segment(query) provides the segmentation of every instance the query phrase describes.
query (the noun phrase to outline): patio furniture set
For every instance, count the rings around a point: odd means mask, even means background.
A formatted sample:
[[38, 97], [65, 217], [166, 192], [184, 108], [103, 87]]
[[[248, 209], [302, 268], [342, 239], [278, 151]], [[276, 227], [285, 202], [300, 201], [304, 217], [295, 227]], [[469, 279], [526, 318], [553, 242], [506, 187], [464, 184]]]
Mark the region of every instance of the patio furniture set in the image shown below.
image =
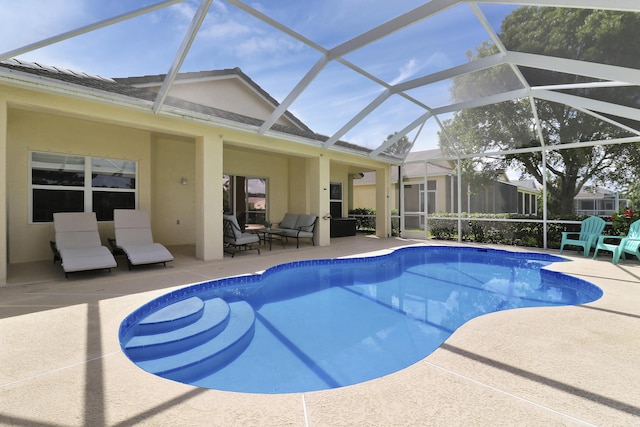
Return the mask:
[[594, 248], [593, 260], [597, 257], [599, 251], [607, 251], [612, 253], [612, 263], [617, 265], [621, 258], [626, 260], [626, 255], [633, 255], [640, 260], [640, 220], [635, 221], [630, 225], [629, 230], [626, 236], [611, 236], [602, 234], [606, 223], [603, 219], [599, 217], [591, 216], [582, 222], [580, 232], [562, 232], [560, 251], [561, 254], [565, 245], [574, 246], [582, 248], [584, 252], [584, 256], [588, 258], [591, 248]]
[[255, 244], [268, 244], [271, 251], [274, 240], [280, 241], [284, 248], [289, 238], [296, 240], [296, 248], [299, 248], [300, 239], [310, 239], [311, 244], [315, 246], [314, 233], [317, 217], [313, 215], [287, 213], [277, 228], [272, 229], [265, 227], [248, 226], [244, 232], [239, 225], [236, 217], [232, 215], [224, 215], [223, 218], [225, 252], [229, 253], [233, 256], [238, 252], [243, 251], [256, 250], [260, 255], [260, 248], [252, 246]]

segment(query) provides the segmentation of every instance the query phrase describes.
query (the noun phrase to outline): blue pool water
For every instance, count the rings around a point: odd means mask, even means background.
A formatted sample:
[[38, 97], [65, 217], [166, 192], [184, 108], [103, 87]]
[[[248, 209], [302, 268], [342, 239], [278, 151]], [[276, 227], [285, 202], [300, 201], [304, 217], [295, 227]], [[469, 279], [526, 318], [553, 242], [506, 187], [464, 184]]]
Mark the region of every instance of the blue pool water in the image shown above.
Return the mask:
[[276, 266], [260, 274], [228, 278], [197, 284], [169, 293], [142, 306], [123, 321], [120, 328], [120, 343], [126, 355], [143, 369], [166, 378], [207, 388], [252, 393], [288, 393], [334, 388], [362, 382], [398, 371], [424, 358], [436, 349], [459, 327], [470, 319], [487, 313], [516, 308], [583, 304], [601, 298], [602, 290], [589, 282], [541, 268], [564, 259], [546, 254], [518, 253], [488, 249], [428, 246], [403, 248], [382, 257], [304, 261]]

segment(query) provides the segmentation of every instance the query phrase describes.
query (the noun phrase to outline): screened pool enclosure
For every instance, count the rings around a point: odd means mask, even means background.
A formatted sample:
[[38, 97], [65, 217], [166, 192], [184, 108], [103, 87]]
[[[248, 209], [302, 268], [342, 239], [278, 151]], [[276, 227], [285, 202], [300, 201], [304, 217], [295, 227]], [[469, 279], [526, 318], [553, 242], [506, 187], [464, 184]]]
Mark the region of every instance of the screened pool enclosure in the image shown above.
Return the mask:
[[594, 206], [593, 213], [607, 218], [624, 207], [640, 207], [640, 4], [637, 0], [429, 1], [273, 1], [256, 3], [233, 0], [189, 0], [149, 1], [109, 3], [78, 0], [70, 11], [67, 4], [45, 15], [28, 8], [29, 2], [12, 2], [0, 7], [0, 24], [11, 36], [0, 37], [0, 60], [8, 61], [14, 58], [111, 77], [167, 73], [153, 105], [154, 112], [161, 109], [179, 72], [239, 67], [279, 102], [278, 108], [259, 126], [258, 135], [268, 136], [281, 116], [289, 110], [324, 139], [304, 142], [332, 150], [353, 152], [389, 163], [391, 182], [387, 185], [393, 220], [398, 221], [402, 236], [500, 241], [496, 233], [510, 233], [515, 244], [548, 247], [550, 231], [577, 222], [590, 211], [580, 206]]

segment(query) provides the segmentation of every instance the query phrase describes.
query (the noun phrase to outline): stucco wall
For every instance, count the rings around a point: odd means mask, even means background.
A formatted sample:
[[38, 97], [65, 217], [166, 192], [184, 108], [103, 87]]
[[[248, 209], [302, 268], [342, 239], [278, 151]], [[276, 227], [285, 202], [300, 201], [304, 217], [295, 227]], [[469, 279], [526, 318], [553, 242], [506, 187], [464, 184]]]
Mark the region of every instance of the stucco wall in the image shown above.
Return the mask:
[[[29, 223], [29, 151], [67, 153], [138, 161], [138, 200], [140, 208], [149, 209], [151, 181], [150, 168], [150, 133], [146, 131], [37, 112], [15, 109], [10, 109], [8, 113], [8, 138], [7, 157], [12, 160], [7, 164], [8, 186], [8, 255], [10, 263], [49, 259], [53, 258], [48, 242], [54, 239], [53, 223]], [[107, 238], [113, 236], [113, 222], [99, 223], [102, 242], [107, 243]]]
[[[152, 207], [151, 211], [154, 239], [167, 245], [194, 244], [196, 223], [195, 210], [195, 142], [192, 140], [173, 138], [165, 135], [153, 137], [152, 148]], [[182, 178], [186, 179], [186, 184], [182, 183]]]
[[[376, 198], [376, 191], [375, 184], [370, 184], [358, 185], [357, 182], [354, 186], [354, 208], [375, 208]], [[436, 181], [436, 201], [435, 212], [440, 213], [447, 212], [447, 205], [449, 202], [451, 193], [448, 185], [446, 176], [440, 176], [436, 177], [430, 176], [429, 181]], [[399, 206], [398, 199], [398, 185], [395, 183], [391, 185], [391, 190], [389, 198], [391, 206], [395, 208]], [[423, 179], [416, 178], [403, 181], [406, 184], [412, 182], [418, 182], [422, 183]]]
[[[198, 82], [184, 82], [176, 81], [170, 90], [169, 95], [200, 104], [244, 115], [250, 117], [266, 120], [272, 114], [274, 107], [261, 97], [238, 78], [235, 77], [216, 80], [206, 80]], [[282, 117], [276, 123], [287, 125], [292, 125], [289, 121]], [[159, 86], [147, 88], [153, 90], [159, 90]]]

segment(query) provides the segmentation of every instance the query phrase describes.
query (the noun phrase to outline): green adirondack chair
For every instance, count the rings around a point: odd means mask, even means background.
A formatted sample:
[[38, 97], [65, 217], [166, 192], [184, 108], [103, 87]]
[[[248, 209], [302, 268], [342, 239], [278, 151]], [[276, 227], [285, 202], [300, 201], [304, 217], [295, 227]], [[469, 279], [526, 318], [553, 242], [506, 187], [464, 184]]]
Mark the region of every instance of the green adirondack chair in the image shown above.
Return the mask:
[[626, 259], [626, 254], [633, 255], [640, 260], [640, 220], [635, 220], [630, 226], [627, 236], [599, 236], [594, 253], [594, 260], [600, 250], [604, 250], [612, 252], [613, 257], [612, 260], [613, 264], [618, 264], [620, 258]]
[[596, 246], [596, 242], [603, 231], [605, 226], [605, 222], [602, 218], [595, 216], [591, 216], [582, 221], [580, 232], [562, 232], [560, 251], [561, 254], [565, 245], [581, 247], [584, 249], [584, 256], [588, 257], [591, 248]]

